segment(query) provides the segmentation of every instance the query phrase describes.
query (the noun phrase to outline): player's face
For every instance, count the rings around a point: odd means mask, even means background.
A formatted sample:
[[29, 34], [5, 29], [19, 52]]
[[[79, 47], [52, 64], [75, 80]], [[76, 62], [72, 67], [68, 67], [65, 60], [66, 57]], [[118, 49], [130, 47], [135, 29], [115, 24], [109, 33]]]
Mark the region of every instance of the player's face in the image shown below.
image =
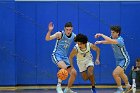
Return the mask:
[[119, 38], [118, 37], [119, 35], [120, 34], [114, 31], [111, 31], [111, 35], [113, 39]]
[[70, 36], [72, 32], [73, 28], [74, 27], [65, 27], [64, 30], [65, 28], [65, 32], [67, 36]]
[[77, 42], [79, 48], [81, 49], [85, 49], [86, 48], [85, 44], [84, 44], [81, 42]]

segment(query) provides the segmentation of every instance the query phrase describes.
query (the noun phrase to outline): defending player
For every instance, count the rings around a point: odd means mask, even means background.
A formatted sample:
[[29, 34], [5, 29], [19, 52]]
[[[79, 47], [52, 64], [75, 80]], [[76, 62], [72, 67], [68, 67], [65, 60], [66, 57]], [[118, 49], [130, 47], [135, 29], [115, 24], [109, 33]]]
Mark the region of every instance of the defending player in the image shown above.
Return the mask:
[[[65, 24], [64, 31], [60, 32], [61, 31], [54, 33], [56, 34], [51, 35], [52, 29], [53, 31], [54, 26], [52, 22], [50, 22], [48, 28], [48, 32], [46, 36], [46, 40], [48, 41], [51, 40], [56, 39], [56, 42], [55, 47], [52, 54], [52, 59], [55, 64], [60, 68], [66, 69], [69, 72], [70, 76], [68, 83], [68, 86], [65, 88], [64, 93], [77, 93], [73, 91], [69, 88], [71, 88], [74, 81], [76, 77], [76, 70], [70, 66], [69, 60], [67, 56], [68, 50], [73, 40], [76, 35], [72, 32], [73, 28], [72, 23], [70, 22], [68, 22]], [[61, 86], [62, 80], [58, 79], [58, 83], [56, 88], [57, 92], [58, 93], [63, 93]]]

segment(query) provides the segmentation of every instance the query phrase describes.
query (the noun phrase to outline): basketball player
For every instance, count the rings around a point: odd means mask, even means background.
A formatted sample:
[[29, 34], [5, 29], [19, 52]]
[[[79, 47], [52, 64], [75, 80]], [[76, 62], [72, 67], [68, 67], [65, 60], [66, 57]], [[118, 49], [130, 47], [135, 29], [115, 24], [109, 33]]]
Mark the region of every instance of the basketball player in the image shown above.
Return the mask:
[[126, 88], [125, 93], [128, 93], [131, 89], [132, 91], [131, 85], [129, 83], [128, 78], [124, 72], [129, 64], [130, 63], [130, 59], [127, 51], [126, 50], [124, 42], [124, 39], [120, 36], [121, 32], [121, 27], [119, 26], [111, 26], [111, 37], [109, 37], [103, 34], [99, 33], [95, 35], [95, 38], [101, 37], [105, 39], [105, 40], [100, 41], [96, 41], [95, 44], [111, 44], [113, 49], [114, 54], [116, 59], [116, 67], [113, 72], [113, 76], [117, 84], [118, 88], [116, 92], [114, 93], [122, 93], [123, 91], [123, 89], [121, 83], [121, 79], [125, 82]]
[[[69, 60], [67, 56], [69, 47], [70, 47], [70, 45], [74, 39], [74, 38], [76, 35], [72, 32], [73, 28], [72, 23], [70, 22], [68, 22], [65, 24], [64, 31], [60, 32], [56, 32], [55, 34], [51, 35], [51, 33], [53, 30], [54, 26], [52, 22], [50, 22], [48, 26], [48, 33], [46, 35], [46, 39], [47, 41], [51, 40], [56, 39], [56, 42], [55, 47], [52, 54], [52, 59], [55, 64], [61, 69], [65, 69], [69, 72], [70, 76], [68, 83], [68, 86], [65, 88], [64, 93], [77, 93], [73, 91], [69, 88], [71, 88], [74, 81], [76, 77], [76, 70], [70, 66]], [[62, 80], [58, 79], [58, 83], [56, 89], [57, 93], [63, 93], [61, 86]]]
[[98, 47], [93, 44], [89, 42], [88, 43], [88, 39], [87, 36], [86, 36], [82, 34], [78, 34], [75, 38], [74, 40], [77, 44], [74, 47], [70, 54], [69, 58], [71, 66], [73, 67], [73, 57], [76, 56], [77, 58], [77, 64], [80, 72], [82, 76], [83, 80], [90, 80], [90, 81], [92, 85], [92, 93], [96, 93], [95, 87], [94, 72], [93, 74], [94, 68], [94, 64], [92, 59], [92, 55], [90, 49], [94, 50], [94, 52], [95, 50], [97, 55], [96, 58], [95, 63], [98, 64], [100, 64], [99, 60], [100, 50]]

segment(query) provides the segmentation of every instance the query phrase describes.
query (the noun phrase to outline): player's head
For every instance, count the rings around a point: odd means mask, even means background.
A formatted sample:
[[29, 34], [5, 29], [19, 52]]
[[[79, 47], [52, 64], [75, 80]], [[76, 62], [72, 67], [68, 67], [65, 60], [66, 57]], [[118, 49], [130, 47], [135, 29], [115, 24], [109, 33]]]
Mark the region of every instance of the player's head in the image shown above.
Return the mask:
[[116, 37], [120, 36], [121, 32], [121, 27], [119, 26], [112, 26], [110, 27], [111, 31], [111, 34], [112, 38], [118, 38]]
[[76, 35], [76, 37], [74, 39], [74, 40], [78, 45], [80, 49], [81, 47], [81, 49], [86, 47], [86, 42], [87, 44], [88, 40], [87, 36], [82, 34], [80, 34]]
[[70, 36], [72, 32], [73, 28], [72, 23], [71, 22], [67, 22], [65, 25], [64, 29], [67, 36]]
[[140, 58], [137, 58], [136, 61], [136, 67], [140, 67]]

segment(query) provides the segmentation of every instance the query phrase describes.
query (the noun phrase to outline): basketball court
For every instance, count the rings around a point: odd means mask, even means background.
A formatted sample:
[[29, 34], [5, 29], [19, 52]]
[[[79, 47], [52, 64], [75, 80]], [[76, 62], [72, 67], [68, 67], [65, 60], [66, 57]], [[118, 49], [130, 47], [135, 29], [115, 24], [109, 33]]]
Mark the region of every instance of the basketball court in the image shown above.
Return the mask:
[[[73, 32], [76, 34], [82, 33], [88, 36], [88, 40], [93, 43], [102, 39], [93, 37], [97, 33], [102, 33], [110, 37], [110, 25], [120, 25], [123, 29], [122, 34], [125, 40], [127, 50], [130, 56], [131, 61], [126, 71], [131, 84], [132, 82], [130, 72], [131, 68], [136, 65], [135, 61], [139, 55], [140, 49], [136, 46], [140, 46], [139, 39], [140, 41], [140, 33], [139, 29], [140, 25], [139, 21], [140, 17], [140, 1], [136, 2], [132, 0], [129, 2], [121, 0], [107, 0], [103, 0], [44, 0], [0, 0], [0, 93], [56, 93], [56, 86], [58, 78], [57, 77], [57, 73], [59, 69], [52, 61], [51, 57], [55, 46], [55, 41], [49, 42], [45, 40], [48, 28], [48, 24], [53, 21], [54, 27], [54, 31], [50, 34], [52, 34], [58, 31], [63, 31], [64, 25], [68, 22], [72, 22], [73, 26]], [[97, 86], [97, 93], [113, 93], [116, 91], [117, 87], [112, 74], [113, 71], [116, 66], [113, 52], [109, 45], [97, 45], [101, 51], [100, 59], [101, 65], [95, 65], [94, 73]], [[74, 82], [72, 89], [78, 93], [91, 93], [91, 85], [90, 81], [85, 82], [82, 77], [77, 65], [77, 63], [74, 59], [74, 66], [77, 72], [76, 80]], [[140, 93], [140, 71], [136, 79], [137, 87], [139, 87], [135, 93]], [[64, 81], [62, 83], [63, 91], [67, 84], [68, 79]], [[70, 46], [69, 53], [72, 50], [75, 43]], [[93, 58], [95, 61], [95, 54], [93, 50]], [[63, 49], [67, 47], [66, 44]], [[63, 41], [66, 42], [67, 40]]]
[[[16, 87], [0, 87], [0, 93], [57, 93], [55, 89], [55, 86], [20, 86]], [[98, 85], [100, 86], [97, 86], [97, 93], [114, 93], [116, 90], [116, 86], [112, 85], [114, 86], [109, 85], [105, 86]], [[75, 91], [78, 93], [91, 93], [90, 86], [74, 86], [73, 89]], [[140, 89], [137, 89], [137, 91], [135, 93], [140, 93]], [[64, 88], [66, 86], [63, 86], [63, 90]], [[128, 93], [133, 93], [132, 91]]]

